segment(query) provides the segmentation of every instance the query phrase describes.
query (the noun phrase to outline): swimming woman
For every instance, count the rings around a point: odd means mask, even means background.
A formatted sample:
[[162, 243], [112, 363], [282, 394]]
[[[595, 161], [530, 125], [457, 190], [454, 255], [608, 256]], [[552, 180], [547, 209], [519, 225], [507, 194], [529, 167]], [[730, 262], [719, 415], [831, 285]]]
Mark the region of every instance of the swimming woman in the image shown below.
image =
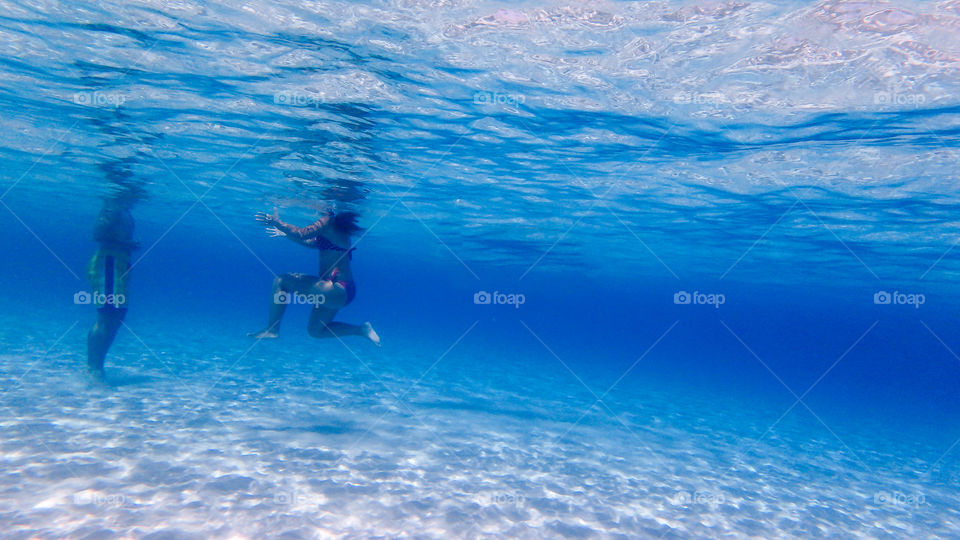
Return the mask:
[[358, 215], [353, 212], [329, 212], [309, 226], [301, 228], [281, 221], [275, 208], [272, 214], [261, 212], [256, 215], [256, 220], [267, 226], [268, 233], [275, 237], [283, 236], [299, 244], [319, 250], [319, 276], [296, 273], [283, 274], [274, 280], [272, 302], [269, 312], [269, 323], [263, 331], [250, 335], [259, 339], [277, 337], [281, 320], [289, 303], [308, 303], [313, 305], [307, 331], [313, 337], [320, 338], [339, 337], [353, 335], [365, 337], [379, 346], [381, 340], [368, 321], [360, 325], [332, 321], [338, 310], [349, 304], [355, 296], [356, 289], [350, 267], [353, 248], [349, 247], [352, 235], [361, 230], [356, 222]]

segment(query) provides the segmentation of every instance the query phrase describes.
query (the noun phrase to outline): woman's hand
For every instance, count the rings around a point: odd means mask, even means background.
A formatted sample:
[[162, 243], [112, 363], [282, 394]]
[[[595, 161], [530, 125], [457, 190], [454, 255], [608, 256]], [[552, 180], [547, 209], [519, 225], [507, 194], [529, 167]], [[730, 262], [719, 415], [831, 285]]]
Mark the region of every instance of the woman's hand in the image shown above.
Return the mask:
[[255, 219], [259, 222], [269, 226], [273, 226], [279, 219], [278, 213], [275, 207], [272, 214], [268, 214], [265, 212], [259, 212], [255, 215]]
[[274, 226], [269, 226], [266, 230], [270, 237], [282, 237], [287, 236], [285, 232]]

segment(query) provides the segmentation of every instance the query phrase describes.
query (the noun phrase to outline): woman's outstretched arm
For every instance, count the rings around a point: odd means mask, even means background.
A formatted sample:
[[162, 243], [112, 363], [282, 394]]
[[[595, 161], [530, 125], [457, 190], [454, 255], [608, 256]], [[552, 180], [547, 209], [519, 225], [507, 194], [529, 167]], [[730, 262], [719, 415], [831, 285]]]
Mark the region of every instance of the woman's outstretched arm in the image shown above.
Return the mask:
[[272, 228], [275, 232], [274, 236], [285, 236], [291, 240], [304, 245], [310, 246], [315, 242], [315, 238], [319, 235], [321, 230], [329, 223], [330, 215], [325, 215], [310, 225], [301, 228], [282, 221], [279, 217], [276, 208], [272, 215], [265, 212], [261, 212], [256, 215], [256, 220]]

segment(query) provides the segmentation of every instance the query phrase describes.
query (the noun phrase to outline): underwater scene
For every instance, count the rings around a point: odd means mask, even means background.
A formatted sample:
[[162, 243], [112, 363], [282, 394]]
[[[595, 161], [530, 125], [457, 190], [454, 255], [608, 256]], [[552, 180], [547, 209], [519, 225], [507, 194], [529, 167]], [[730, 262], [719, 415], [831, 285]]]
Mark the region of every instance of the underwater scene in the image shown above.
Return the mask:
[[0, 1], [0, 402], [0, 539], [612, 538], [960, 538], [960, 1], [738, 1], [198, 0]]

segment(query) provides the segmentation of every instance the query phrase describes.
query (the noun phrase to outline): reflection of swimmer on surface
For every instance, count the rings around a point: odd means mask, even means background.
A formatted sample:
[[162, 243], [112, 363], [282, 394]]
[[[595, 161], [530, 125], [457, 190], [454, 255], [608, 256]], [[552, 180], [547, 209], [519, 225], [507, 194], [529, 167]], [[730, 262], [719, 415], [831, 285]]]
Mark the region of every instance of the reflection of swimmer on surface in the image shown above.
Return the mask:
[[100, 245], [88, 266], [88, 274], [92, 287], [92, 301], [97, 307], [97, 321], [88, 334], [88, 367], [95, 376], [102, 377], [104, 373], [104, 360], [127, 311], [130, 253], [139, 247], [133, 239], [134, 220], [130, 210], [139, 198], [134, 190], [125, 189], [105, 199], [94, 228], [93, 238]]
[[283, 274], [275, 279], [268, 325], [263, 331], [249, 335], [259, 338], [276, 338], [281, 321], [288, 303], [303, 303], [313, 305], [307, 331], [313, 337], [320, 338], [339, 337], [351, 335], [364, 336], [379, 346], [381, 341], [369, 322], [359, 325], [332, 321], [338, 311], [353, 300], [356, 290], [350, 267], [353, 248], [349, 247], [352, 234], [362, 229], [356, 224], [357, 214], [353, 212], [329, 212], [311, 225], [301, 228], [280, 221], [275, 209], [274, 214], [258, 213], [255, 219], [268, 226], [268, 232], [273, 236], [283, 236], [302, 245], [318, 250], [320, 276], [295, 273]]

